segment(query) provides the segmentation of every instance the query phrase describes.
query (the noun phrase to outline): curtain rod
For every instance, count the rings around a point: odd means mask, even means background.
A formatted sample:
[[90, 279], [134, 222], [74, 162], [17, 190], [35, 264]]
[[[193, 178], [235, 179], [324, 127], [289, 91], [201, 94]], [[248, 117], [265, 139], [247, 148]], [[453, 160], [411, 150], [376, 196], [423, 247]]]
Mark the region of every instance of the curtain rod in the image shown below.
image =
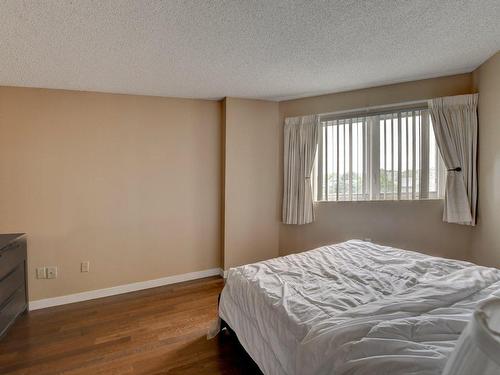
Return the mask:
[[371, 106], [362, 108], [358, 108], [350, 110], [344, 110], [319, 114], [320, 117], [324, 117], [337, 116], [352, 113], [359, 113], [375, 111], [394, 108], [408, 107], [427, 106], [430, 99], [421, 99], [423, 100], [409, 101], [389, 104], [385, 105]]

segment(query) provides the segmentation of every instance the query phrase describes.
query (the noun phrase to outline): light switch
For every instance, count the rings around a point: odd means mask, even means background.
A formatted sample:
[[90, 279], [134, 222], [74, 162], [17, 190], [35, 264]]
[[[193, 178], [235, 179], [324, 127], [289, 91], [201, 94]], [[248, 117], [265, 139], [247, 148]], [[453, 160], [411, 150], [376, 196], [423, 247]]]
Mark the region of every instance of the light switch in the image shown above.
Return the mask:
[[39, 279], [46, 279], [47, 277], [46, 272], [46, 268], [44, 267], [40, 267], [36, 269], [36, 278]]
[[86, 261], [81, 263], [81, 271], [82, 273], [87, 272], [91, 271], [90, 270], [90, 262], [88, 261]]

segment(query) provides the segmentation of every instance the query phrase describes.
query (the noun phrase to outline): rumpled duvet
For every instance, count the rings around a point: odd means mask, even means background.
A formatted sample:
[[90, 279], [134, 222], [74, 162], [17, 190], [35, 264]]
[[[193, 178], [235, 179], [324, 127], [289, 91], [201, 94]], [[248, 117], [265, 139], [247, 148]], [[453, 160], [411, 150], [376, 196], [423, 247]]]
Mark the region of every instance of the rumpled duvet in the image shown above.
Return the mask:
[[235, 332], [242, 345], [265, 374], [371, 374], [440, 374], [460, 334], [478, 303], [490, 298], [500, 297], [500, 270], [479, 266], [466, 262], [435, 257], [356, 240], [323, 247], [314, 250], [230, 269], [226, 284], [221, 295], [219, 314]]

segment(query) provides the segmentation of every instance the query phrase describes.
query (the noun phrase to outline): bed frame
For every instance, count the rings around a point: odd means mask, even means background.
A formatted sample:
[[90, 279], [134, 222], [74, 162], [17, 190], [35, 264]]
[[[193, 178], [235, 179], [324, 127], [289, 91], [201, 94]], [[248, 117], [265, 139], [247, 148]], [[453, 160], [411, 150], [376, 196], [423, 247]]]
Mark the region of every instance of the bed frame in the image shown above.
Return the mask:
[[[254, 366], [256, 375], [263, 375], [259, 367], [245, 349], [242, 345], [233, 329], [232, 329], [226, 321], [219, 317], [221, 321], [220, 330], [220, 334], [225, 328], [225, 334], [230, 336], [232, 340], [233, 339], [236, 340], [236, 344], [240, 347], [242, 351], [246, 356], [249, 362], [250, 363]], [[221, 295], [219, 292], [218, 301], [218, 306], [220, 303], [220, 299]], [[245, 369], [248, 370], [248, 368]]]
[[[226, 321], [219, 317], [221, 321], [220, 327], [220, 331], [224, 330], [222, 329], [227, 329], [227, 330], [230, 334], [234, 334], [234, 332], [230, 326], [228, 325]], [[220, 304], [221, 292], [220, 294], [219, 292], [218, 299], [218, 307]]]

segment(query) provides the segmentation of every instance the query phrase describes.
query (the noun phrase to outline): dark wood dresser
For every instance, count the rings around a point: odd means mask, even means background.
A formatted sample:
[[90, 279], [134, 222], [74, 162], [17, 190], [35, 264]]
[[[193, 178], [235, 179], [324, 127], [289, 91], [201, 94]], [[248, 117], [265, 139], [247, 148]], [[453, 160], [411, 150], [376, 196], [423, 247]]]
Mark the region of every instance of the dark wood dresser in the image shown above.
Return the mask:
[[0, 234], [0, 337], [4, 335], [7, 330], [13, 323], [19, 315], [26, 311], [28, 306], [26, 278], [26, 262], [27, 254], [26, 239], [23, 233], [17, 233], [13, 234]]

